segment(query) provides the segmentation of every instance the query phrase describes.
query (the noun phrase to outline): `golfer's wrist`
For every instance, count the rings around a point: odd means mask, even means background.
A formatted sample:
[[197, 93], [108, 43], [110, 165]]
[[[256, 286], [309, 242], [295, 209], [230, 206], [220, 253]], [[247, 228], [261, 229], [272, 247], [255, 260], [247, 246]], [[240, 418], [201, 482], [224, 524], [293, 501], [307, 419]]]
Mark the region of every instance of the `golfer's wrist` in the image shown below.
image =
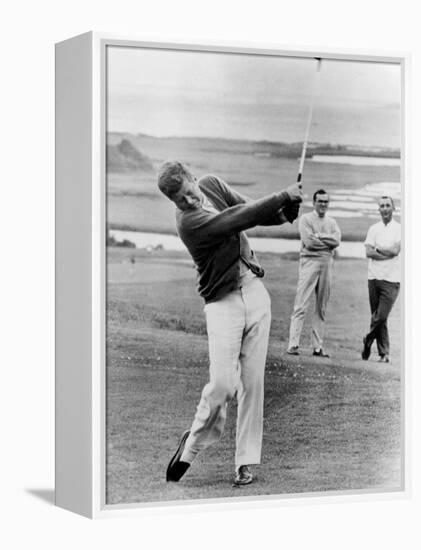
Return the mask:
[[284, 193], [286, 194], [288, 203], [298, 203], [302, 201], [302, 199], [298, 196], [297, 195], [295, 191], [291, 191], [291, 192], [287, 189], [285, 189]]
[[291, 198], [287, 190], [285, 190], [278, 193], [277, 194], [278, 199], [280, 200], [281, 204], [280, 206], [285, 206], [288, 204], [292, 202], [291, 199]]

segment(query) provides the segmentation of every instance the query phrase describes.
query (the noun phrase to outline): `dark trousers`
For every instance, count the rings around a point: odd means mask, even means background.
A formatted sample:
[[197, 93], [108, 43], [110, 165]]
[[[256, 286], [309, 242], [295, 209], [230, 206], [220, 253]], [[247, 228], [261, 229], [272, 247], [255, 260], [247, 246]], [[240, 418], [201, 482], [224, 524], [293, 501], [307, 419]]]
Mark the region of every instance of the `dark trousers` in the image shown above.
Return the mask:
[[370, 331], [366, 336], [366, 343], [369, 348], [376, 339], [379, 356], [388, 355], [390, 347], [388, 330], [387, 325], [387, 319], [396, 300], [399, 293], [400, 284], [387, 281], [374, 279], [368, 281], [369, 298], [371, 313]]

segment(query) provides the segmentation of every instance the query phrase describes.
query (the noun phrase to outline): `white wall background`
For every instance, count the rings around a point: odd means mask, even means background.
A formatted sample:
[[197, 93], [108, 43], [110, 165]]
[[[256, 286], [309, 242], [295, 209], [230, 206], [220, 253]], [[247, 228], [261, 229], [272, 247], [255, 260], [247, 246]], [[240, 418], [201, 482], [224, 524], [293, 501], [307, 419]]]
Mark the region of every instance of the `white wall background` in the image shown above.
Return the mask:
[[[17, 0], [3, 4], [0, 25], [0, 63], [1, 217], [2, 230], [1, 293], [0, 474], [1, 529], [0, 543], [3, 548], [86, 548], [95, 546], [101, 549], [128, 548], [234, 548], [240, 550], [252, 548], [319, 549], [419, 548], [421, 537], [419, 525], [421, 515], [420, 452], [420, 356], [415, 347], [415, 334], [420, 332], [416, 314], [420, 309], [419, 282], [415, 283], [419, 252], [419, 225], [416, 221], [420, 205], [418, 152], [420, 145], [421, 49], [418, 11], [412, 1], [389, 3], [379, 0], [297, 0], [286, 2], [279, 0], [213, 0], [205, 3], [198, 0], [117, 0], [30, 1]], [[93, 522], [53, 507], [48, 500], [52, 498], [54, 466], [53, 428], [54, 352], [53, 313], [54, 293], [54, 43], [89, 30], [105, 31], [138, 38], [177, 39], [188, 41], [224, 40], [273, 43], [284, 46], [330, 47], [413, 52], [413, 139], [412, 250], [413, 370], [411, 381], [413, 415], [414, 487], [412, 498], [406, 500], [378, 499], [363, 503], [345, 501], [339, 504], [288, 504], [260, 507], [254, 505], [226, 511], [184, 513], [179, 508], [167, 513], [152, 512], [139, 519], [130, 518]]]

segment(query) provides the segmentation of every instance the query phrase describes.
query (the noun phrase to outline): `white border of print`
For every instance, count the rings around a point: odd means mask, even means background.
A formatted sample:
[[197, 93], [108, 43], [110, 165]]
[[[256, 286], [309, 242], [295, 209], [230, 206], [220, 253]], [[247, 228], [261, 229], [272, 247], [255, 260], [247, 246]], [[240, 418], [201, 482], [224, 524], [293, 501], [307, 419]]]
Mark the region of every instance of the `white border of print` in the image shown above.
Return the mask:
[[106, 445], [105, 422], [105, 304], [106, 281], [105, 248], [105, 129], [106, 125], [105, 100], [105, 63], [107, 46], [114, 46], [238, 53], [308, 57], [316, 57], [354, 61], [370, 61], [400, 64], [402, 69], [402, 160], [401, 184], [403, 188], [404, 254], [404, 265], [408, 265], [408, 251], [411, 247], [407, 206], [410, 202], [409, 165], [410, 150], [408, 124], [410, 55], [405, 53], [391, 54], [370, 51], [327, 49], [321, 50], [265, 44], [251, 44], [228, 42], [209, 42], [197, 44], [178, 42], [156, 42], [125, 38], [99, 33], [92, 33], [93, 56], [92, 139], [92, 294], [92, 505], [92, 517], [99, 518], [155, 513], [159, 510], [176, 512], [195, 509], [202, 511], [208, 510], [260, 506], [266, 507], [307, 504], [373, 501], [408, 498], [410, 494], [410, 440], [411, 426], [409, 414], [411, 404], [409, 390], [411, 386], [409, 356], [404, 350], [410, 350], [410, 330], [404, 331], [404, 326], [410, 327], [411, 312], [407, 298], [411, 288], [410, 273], [405, 270], [402, 298], [402, 334], [406, 337], [402, 349], [402, 431], [405, 435], [402, 440], [402, 490], [395, 492], [352, 491], [329, 493], [317, 493], [244, 497], [195, 501], [124, 504], [118, 505], [107, 505], [105, 499], [105, 453]]
[[[159, 507], [168, 509], [175, 505], [187, 508], [194, 504], [201, 506], [221, 504], [230, 508], [253, 501], [268, 505], [289, 504], [292, 500], [299, 504], [305, 499], [310, 499], [314, 502], [342, 502], [345, 495], [348, 500], [377, 500], [380, 495], [397, 497], [408, 494], [409, 481], [408, 448], [409, 441], [405, 434], [409, 433], [408, 410], [408, 392], [404, 389], [410, 386], [407, 374], [405, 346], [402, 347], [402, 401], [402, 446], [401, 450], [402, 464], [402, 490], [395, 495], [391, 492], [374, 494], [373, 490], [349, 491], [339, 491], [333, 496], [326, 496], [325, 492], [279, 495], [268, 495], [248, 497], [231, 497], [228, 502], [223, 499], [205, 499], [201, 501], [180, 501], [161, 503], [142, 503], [115, 505], [105, 504], [105, 399], [102, 400], [101, 422], [102, 432], [102, 477], [101, 506], [103, 513], [117, 513], [121, 510], [130, 511], [141, 508]], [[106, 86], [104, 70], [107, 46], [117, 46], [135, 48], [146, 48], [248, 54], [252, 54], [294, 57], [302, 57], [356, 61], [372, 61], [388, 63], [400, 63], [402, 72], [402, 88], [401, 107], [403, 113], [407, 113], [409, 60], [407, 55], [390, 56], [382, 52], [369, 52], [342, 50], [332, 50], [314, 51], [307, 48], [300, 49], [276, 46], [272, 44], [259, 44], [258, 49], [255, 45], [231, 42], [209, 42], [197, 44], [177, 42], [157, 42], [122, 39], [110, 35], [101, 38], [102, 97]], [[408, 134], [405, 115], [401, 122], [402, 143], [402, 161], [401, 182], [404, 199], [402, 207], [402, 218], [405, 222], [403, 240], [406, 259], [406, 206], [409, 201], [407, 145]], [[405, 323], [409, 321], [406, 300], [405, 283], [402, 290], [402, 309], [401, 322], [403, 335]], [[100, 205], [104, 203], [103, 197], [105, 182], [105, 160], [103, 156], [99, 158], [99, 163], [103, 169], [101, 176]], [[104, 102], [101, 112], [101, 135], [104, 140], [106, 111]], [[105, 389], [105, 355], [101, 365], [101, 386]], [[101, 240], [101, 252], [105, 241], [104, 230], [105, 224], [103, 219], [100, 225], [102, 231]], [[101, 348], [104, 349], [105, 333], [105, 324], [102, 328]], [[104, 320], [105, 304], [101, 305], [100, 318]], [[102, 156], [106, 147], [102, 142]], [[105, 273], [105, 259], [102, 272]], [[93, 205], [99, 204], [93, 200]], [[101, 285], [106, 283], [101, 279]], [[94, 319], [99, 318], [94, 314]], [[105, 296], [105, 290], [101, 294]]]

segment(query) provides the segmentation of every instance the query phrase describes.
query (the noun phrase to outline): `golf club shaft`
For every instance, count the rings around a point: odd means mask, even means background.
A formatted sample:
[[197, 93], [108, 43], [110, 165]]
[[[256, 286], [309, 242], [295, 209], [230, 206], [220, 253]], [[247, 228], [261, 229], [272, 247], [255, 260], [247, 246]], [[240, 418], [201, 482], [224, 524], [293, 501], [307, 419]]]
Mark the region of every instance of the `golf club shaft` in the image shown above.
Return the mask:
[[312, 120], [314, 104], [315, 98], [318, 93], [320, 77], [321, 63], [322, 62], [321, 58], [317, 58], [317, 67], [313, 92], [311, 99], [308, 116], [307, 123], [301, 156], [300, 161], [298, 174], [297, 179], [297, 183], [301, 183], [302, 176], [304, 164], [310, 131]]

